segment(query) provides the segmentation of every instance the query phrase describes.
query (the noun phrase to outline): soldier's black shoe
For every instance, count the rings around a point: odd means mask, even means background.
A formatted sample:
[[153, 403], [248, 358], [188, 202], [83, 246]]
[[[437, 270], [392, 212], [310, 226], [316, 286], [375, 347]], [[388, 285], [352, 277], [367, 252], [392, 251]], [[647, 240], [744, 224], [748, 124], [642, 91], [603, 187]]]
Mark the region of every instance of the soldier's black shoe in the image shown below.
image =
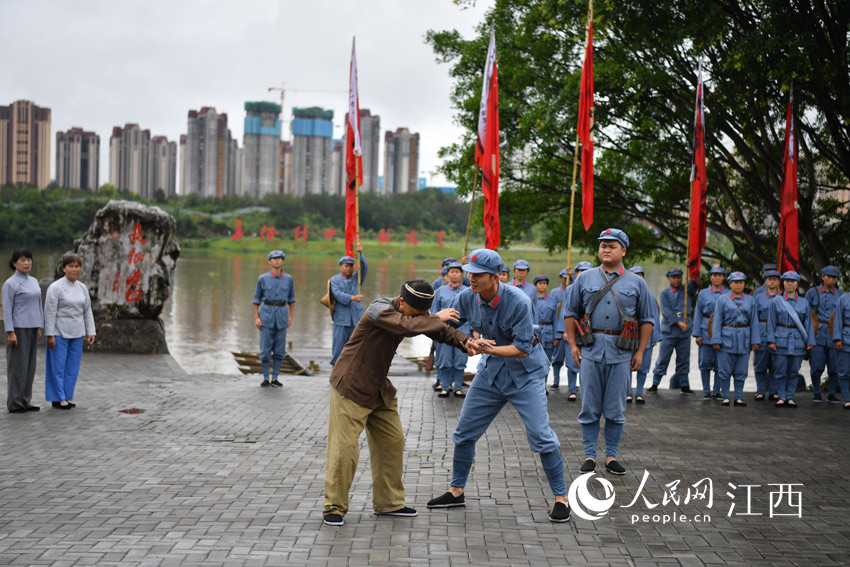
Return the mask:
[[835, 394], [829, 394], [827, 397], [828, 402], [833, 403], [841, 403], [840, 401]]
[[588, 458], [582, 464], [580, 470], [583, 473], [593, 472], [596, 467], [596, 460]]
[[681, 387], [681, 392], [687, 394], [693, 394], [694, 392], [693, 390], [688, 387], [683, 387], [682, 389]]
[[418, 513], [415, 509], [408, 507], [404, 507], [402, 508], [388, 512], [375, 512], [376, 515], [394, 516], [403, 517], [414, 517], [418, 515]]
[[613, 474], [618, 475], [624, 475], [626, 472], [625, 468], [621, 465], [615, 459], [605, 464], [606, 471]]
[[338, 514], [323, 514], [323, 520], [324, 524], [331, 526], [340, 526], [344, 525], [344, 520], [342, 515]]
[[276, 379], [272, 379], [271, 382], [271, 386], [278, 387], [282, 387], [282, 383], [280, 382]]
[[432, 499], [426, 504], [427, 508], [445, 508], [465, 506], [465, 498], [464, 494], [455, 497], [451, 492], [447, 492], [440, 496]]
[[561, 502], [556, 502], [553, 509], [550, 513], [550, 522], [561, 523], [566, 522], [570, 519], [571, 513], [570, 506]]
[[648, 388], [647, 387], [647, 391], [651, 392], [655, 392], [659, 390], [658, 389], [657, 385], [653, 384]]
[[270, 384], [269, 380], [265, 379], [267, 380], [263, 380], [260, 385], [262, 387], [269, 387], [270, 385]]

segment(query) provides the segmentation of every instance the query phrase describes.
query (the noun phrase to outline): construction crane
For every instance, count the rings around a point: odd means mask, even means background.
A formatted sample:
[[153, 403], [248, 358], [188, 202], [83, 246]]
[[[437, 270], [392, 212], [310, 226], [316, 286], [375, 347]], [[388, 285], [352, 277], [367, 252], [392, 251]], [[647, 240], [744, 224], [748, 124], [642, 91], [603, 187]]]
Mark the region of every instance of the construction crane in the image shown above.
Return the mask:
[[283, 81], [279, 87], [269, 87], [268, 92], [280, 92], [281, 118], [281, 131], [284, 136], [285, 129], [283, 128], [285, 112], [284, 109], [285, 94], [288, 92], [304, 92], [327, 93], [339, 94], [348, 92], [343, 90], [327, 89], [289, 89], [285, 87], [285, 83]]

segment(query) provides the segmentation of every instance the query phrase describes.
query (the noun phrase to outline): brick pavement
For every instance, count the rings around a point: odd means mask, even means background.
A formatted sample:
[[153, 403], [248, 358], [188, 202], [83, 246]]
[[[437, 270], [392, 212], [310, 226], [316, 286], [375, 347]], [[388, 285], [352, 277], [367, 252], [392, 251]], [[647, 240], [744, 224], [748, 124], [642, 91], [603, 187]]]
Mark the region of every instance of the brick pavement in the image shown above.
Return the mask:
[[[647, 394], [647, 405], [630, 407], [619, 459], [630, 471], [625, 477], [601, 475], [614, 486], [615, 504], [598, 522], [575, 518], [568, 524], [550, 524], [546, 515], [553, 502], [538, 458], [531, 456], [519, 417], [510, 407], [501, 414], [479, 444], [465, 509], [427, 511], [425, 501], [448, 488], [451, 464], [451, 433], [463, 401], [435, 397], [422, 374], [393, 377], [400, 393], [400, 409], [407, 436], [405, 480], [409, 504], [419, 508], [420, 516], [409, 519], [376, 518], [371, 511], [370, 473], [365, 439], [345, 527], [323, 527], [321, 514], [328, 394], [327, 376], [286, 378], [283, 389], [259, 389], [256, 377], [184, 374], [167, 357], [85, 354], [75, 410], [59, 411], [42, 405], [41, 413], [0, 414], [0, 565], [112, 565], [145, 566], [196, 565], [435, 565], [636, 565], [846, 565], [850, 538], [850, 454], [847, 443], [850, 413], [833, 404], [811, 404], [804, 393], [798, 410], [783, 410], [751, 402], [748, 408], [727, 408], [670, 390]], [[549, 397], [552, 424], [561, 439], [569, 481], [577, 478], [582, 452], [576, 419], [580, 404], [567, 402], [565, 389]], [[770, 483], [802, 483], [802, 517], [770, 517]], [[679, 493], [706, 476], [714, 481], [714, 502], [662, 503], [664, 484], [680, 480]], [[710, 515], [709, 522], [630, 522], [632, 513]], [[731, 490], [727, 484], [752, 485], [751, 516], [737, 515], [747, 507], [744, 489]], [[649, 499], [624, 508], [636, 494], [645, 468], [651, 474], [642, 493]], [[43, 373], [36, 378], [36, 403], [43, 399]], [[117, 410], [133, 406], [146, 412], [129, 416]], [[0, 380], [0, 397], [5, 393], [5, 375]]]

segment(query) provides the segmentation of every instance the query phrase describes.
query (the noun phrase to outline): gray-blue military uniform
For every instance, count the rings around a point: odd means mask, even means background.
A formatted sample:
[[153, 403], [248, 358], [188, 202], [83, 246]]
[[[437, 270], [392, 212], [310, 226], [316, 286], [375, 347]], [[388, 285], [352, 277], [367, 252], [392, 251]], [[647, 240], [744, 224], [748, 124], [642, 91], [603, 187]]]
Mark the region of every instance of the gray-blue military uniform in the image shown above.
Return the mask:
[[[474, 459], [475, 444], [507, 402], [512, 404], [525, 424], [527, 438], [532, 451], [540, 453], [542, 464], [554, 496], [566, 496], [563, 461], [557, 436], [550, 426], [545, 386], [550, 364], [534, 333], [531, 302], [526, 294], [512, 286], [499, 282], [497, 294], [488, 302], [483, 300], [479, 294], [466, 289], [456, 296], [451, 305], [460, 315], [460, 324], [468, 322], [473, 330], [478, 332], [482, 338], [494, 340], [497, 346], [513, 345], [528, 355], [524, 358], [504, 357], [484, 353], [478, 363], [476, 375], [466, 397], [457, 426], [453, 434], [454, 448], [452, 487], [464, 487]], [[465, 272], [498, 274], [503, 261], [493, 250], [479, 249], [470, 252], [469, 261], [463, 268]]]
[[[468, 358], [466, 352], [447, 344], [440, 343], [435, 341], [434, 346], [435, 350], [434, 363], [437, 368], [437, 379], [445, 390], [462, 391], [464, 374]], [[456, 296], [469, 287], [461, 285], [457, 286], [447, 283], [436, 290], [434, 299], [431, 308], [431, 313], [435, 314], [444, 309], [450, 307]], [[468, 324], [459, 326], [459, 330], [471, 336], [471, 332]], [[460, 264], [456, 263], [450, 267], [461, 268]]]
[[[727, 400], [730, 396], [730, 377], [734, 377], [734, 397], [738, 405], [742, 399], [744, 383], [748, 374], [749, 356], [753, 345], [759, 345], [761, 341], [756, 303], [752, 296], [745, 294], [736, 297], [731, 291], [716, 299], [714, 312], [711, 345], [719, 344], [721, 348], [717, 352], [717, 375], [720, 382], [722, 398]], [[738, 273], [743, 280], [743, 274], [736, 272], [730, 275], [729, 281], [735, 281]]]
[[[796, 390], [797, 380], [796, 375], [799, 370], [808, 345], [815, 346], [814, 330], [809, 306], [805, 298], [797, 294], [790, 296], [784, 292], [771, 301], [768, 311], [767, 342], [777, 345], [774, 354], [776, 368], [775, 375], [777, 390], [780, 400], [793, 400]], [[801, 333], [786, 306], [790, 307], [796, 314], [805, 333]], [[799, 282], [799, 276], [794, 272], [786, 272], [781, 278], [788, 279], [789, 274], [793, 274]]]
[[[678, 288], [668, 287], [661, 292], [659, 299], [661, 317], [661, 325], [660, 329], [662, 336], [659, 352], [653, 375], [653, 386], [657, 387], [660, 383], [667, 371], [668, 366], [674, 352], [676, 353], [676, 363], [675, 372], [670, 381], [671, 389], [676, 388], [689, 389], [689, 377], [690, 347], [693, 319], [685, 314], [690, 312], [691, 300], [694, 293], [688, 293], [688, 302], [686, 310], [685, 301], [686, 287], [683, 285]], [[675, 275], [683, 275], [682, 269], [675, 269], [667, 272], [668, 276]], [[676, 323], [685, 322], [687, 326], [686, 330], [682, 330]], [[689, 289], [696, 290], [696, 285], [689, 282]]]
[[[579, 320], [592, 296], [612, 278], [618, 278], [613, 286], [597, 305], [590, 316], [590, 322], [593, 334], [593, 345], [581, 346], [581, 362], [582, 408], [578, 420], [582, 429], [585, 457], [595, 459], [601, 417], [605, 416], [605, 431], [606, 457], [616, 457], [625, 421], [626, 396], [630, 379], [630, 364], [634, 351], [619, 348], [616, 343], [623, 325], [617, 304], [611, 295], [615, 292], [626, 315], [635, 318], [639, 325], [653, 323], [655, 319], [648, 287], [643, 279], [621, 267], [617, 272], [609, 274], [601, 266], [580, 274], [569, 288], [571, 292], [565, 310], [565, 315]], [[608, 239], [614, 235], [625, 238], [625, 234], [618, 230], [608, 229], [609, 234], [603, 233], [599, 240]]]
[[[698, 349], [698, 362], [702, 380], [703, 392], [707, 395], [713, 393], [720, 397], [720, 385], [717, 379], [715, 352], [709, 341], [709, 320], [713, 314], [717, 298], [724, 294], [728, 294], [729, 290], [722, 287], [718, 290], [709, 287], [702, 290], [698, 294], [694, 312], [692, 332], [693, 337], [702, 337], [702, 344]], [[712, 390], [711, 377], [711, 371], [715, 371], [715, 382]]]
[[[332, 353], [330, 364], [334, 365], [364, 312], [363, 302], [352, 301], [351, 297], [358, 294], [358, 276], [361, 286], [366, 277], [368, 268], [365, 256], [361, 251], [360, 258], [360, 270], [349, 277], [337, 272], [331, 279], [331, 289], [335, 302], [332, 315], [333, 322]], [[355, 264], [354, 257], [345, 256], [339, 260], [339, 264], [347, 263]]]
[[[771, 397], [777, 394], [777, 385], [775, 381], [775, 362], [773, 352], [768, 348], [767, 337], [767, 322], [770, 303], [779, 293], [770, 294], [765, 285], [761, 286], [753, 292], [759, 324], [759, 330], [761, 342], [759, 349], [755, 351], [753, 365], [756, 382], [757, 396]], [[764, 272], [764, 277], [780, 276], [779, 271], [769, 269]]]
[[[577, 386], [580, 369], [573, 359], [570, 351], [570, 347], [566, 340], [561, 340], [554, 354], [556, 361], [558, 356], [562, 356], [562, 363], [567, 369], [569, 401], [575, 401], [578, 387]], [[563, 287], [563, 297], [556, 327], [556, 332], [558, 337], [562, 337], [566, 330], [565, 326], [566, 306], [569, 301], [569, 295], [572, 288], [572, 283], [565, 290]], [[577, 264], [573, 271], [575, 278], [583, 271], [589, 270], [593, 267], [591, 263], [586, 261], [582, 261]], [[559, 373], [554, 375], [555, 380], [553, 385], [559, 384]], [[566, 271], [562, 270], [562, 277], [566, 277]], [[553, 369], [555, 368], [556, 362], [553, 362]]]
[[660, 320], [659, 306], [651, 291], [649, 291], [650, 297], [650, 306], [653, 313], [653, 328], [651, 337], [645, 348], [642, 364], [636, 374], [636, 384], [634, 392], [632, 391], [631, 377], [629, 383], [628, 396], [632, 396], [633, 394], [637, 397], [642, 397], [646, 378], [651, 368], [651, 362], [654, 345], [662, 341], [661, 325]]
[[[843, 293], [837, 286], [828, 291], [822, 284], [810, 289], [805, 296], [810, 307], [815, 314], [817, 323], [816, 340], [815, 346], [810, 353], [810, 366], [813, 391], [816, 400], [820, 400], [821, 390], [821, 376], [826, 368], [828, 373], [828, 393], [831, 399], [835, 398], [837, 378], [838, 353], [830, 336], [829, 325], [839, 300]], [[822, 275], [840, 276], [839, 270], [833, 266], [828, 266], [822, 269]]]
[[557, 303], [553, 301], [552, 296], [547, 294], [543, 296], [538, 295], [536, 299], [537, 305], [537, 323], [540, 328], [540, 340], [548, 359], [551, 361], [553, 356], [554, 350], [555, 328]]
[[278, 277], [270, 271], [259, 276], [253, 300], [254, 305], [261, 305], [258, 314], [262, 324], [260, 335], [260, 356], [264, 377], [268, 380], [270, 360], [274, 360], [272, 377], [277, 378], [282, 360], [286, 357], [286, 334], [290, 309], [289, 305], [295, 302], [293, 277], [283, 271]]
[[836, 349], [838, 357], [838, 379], [845, 409], [850, 408], [850, 373], [850, 294], [845, 293], [840, 297], [835, 310], [835, 315], [832, 324], [832, 337], [833, 343], [841, 340], [843, 349], [839, 351]]

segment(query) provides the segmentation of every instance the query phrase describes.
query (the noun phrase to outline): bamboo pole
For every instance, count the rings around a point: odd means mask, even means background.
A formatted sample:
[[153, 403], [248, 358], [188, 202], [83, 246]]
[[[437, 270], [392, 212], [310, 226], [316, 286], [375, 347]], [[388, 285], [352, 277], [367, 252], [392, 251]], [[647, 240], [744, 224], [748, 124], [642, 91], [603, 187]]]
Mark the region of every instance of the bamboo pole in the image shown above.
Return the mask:
[[468, 217], [468, 221], [463, 252], [463, 257], [466, 257], [468, 253], [468, 245], [470, 236], [471, 226], [473, 215], [475, 198], [477, 182], [478, 177], [479, 169], [476, 164], [474, 178], [472, 190], [472, 195], [470, 204], [470, 208]]
[[355, 177], [354, 181], [355, 187], [355, 240], [356, 258], [357, 280], [357, 294], [360, 296], [361, 292], [362, 274], [360, 262], [361, 262], [361, 253], [359, 249], [361, 243], [360, 239], [359, 218], [359, 188], [358, 181], [360, 173], [358, 156], [355, 156]]
[[691, 189], [691, 200], [689, 209], [688, 228], [688, 242], [686, 250], [685, 273], [683, 279], [684, 301], [684, 322], [687, 327], [688, 313], [688, 298], [690, 269], [689, 264], [690, 257], [689, 256], [690, 252], [691, 230], [690, 223], [693, 213], [693, 192]]
[[571, 190], [570, 212], [569, 221], [568, 243], [567, 266], [568, 271], [572, 264], [571, 260], [572, 242], [573, 228], [574, 220], [573, 222], [576, 187], [577, 169], [579, 149], [580, 139], [577, 131], [576, 137], [576, 141], [574, 153], [574, 166], [572, 175]]

